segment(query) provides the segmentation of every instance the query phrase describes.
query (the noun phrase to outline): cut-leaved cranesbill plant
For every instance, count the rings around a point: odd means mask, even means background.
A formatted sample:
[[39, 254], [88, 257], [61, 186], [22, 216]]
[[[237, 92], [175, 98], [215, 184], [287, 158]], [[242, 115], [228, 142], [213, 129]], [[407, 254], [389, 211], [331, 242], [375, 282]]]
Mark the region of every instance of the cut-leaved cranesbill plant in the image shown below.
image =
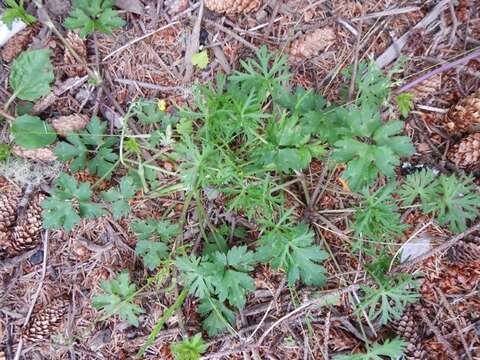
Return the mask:
[[16, 0], [4, 0], [4, 2], [7, 7], [4, 11], [1, 17], [1, 21], [6, 24], [9, 29], [11, 29], [13, 24], [15, 20], [22, 21], [27, 25], [35, 23], [37, 19], [32, 15], [28, 13], [24, 7], [24, 0], [18, 0], [18, 4]]
[[103, 290], [103, 294], [95, 296], [93, 299], [93, 305], [96, 309], [100, 309], [105, 313], [103, 317], [104, 319], [118, 314], [121, 319], [126, 321], [133, 326], [139, 326], [139, 315], [145, 312], [140, 306], [133, 303], [134, 297], [137, 292], [135, 284], [130, 282], [129, 273], [124, 271], [120, 273], [114, 278], [110, 280], [101, 282], [100, 287]]
[[376, 342], [370, 345], [367, 344], [367, 352], [358, 353], [349, 355], [338, 355], [334, 356], [333, 360], [382, 360], [387, 357], [393, 360], [401, 357], [406, 349], [408, 344], [404, 341], [397, 338], [392, 340], [387, 340], [382, 344]]
[[392, 196], [396, 188], [396, 182], [391, 182], [372, 193], [368, 188], [364, 189], [361, 193], [362, 197], [359, 204], [355, 209], [355, 220], [352, 225], [356, 235], [360, 241], [355, 247], [363, 249], [362, 239], [367, 239], [372, 243], [379, 242], [377, 243], [393, 242], [394, 239], [402, 235], [407, 226], [401, 222], [400, 214], [398, 211], [397, 201]]
[[87, 168], [91, 174], [95, 174], [108, 179], [110, 178], [113, 171], [118, 164], [118, 154], [114, 151], [113, 146], [119, 142], [117, 138], [106, 134], [107, 123], [101, 120], [97, 117], [93, 117], [82, 134], [72, 133], [67, 136], [67, 141], [62, 141], [55, 147], [54, 152], [58, 159], [64, 161], [71, 161], [69, 166], [72, 171], [76, 171]]
[[380, 255], [374, 262], [366, 266], [368, 274], [375, 280], [377, 286], [373, 287], [365, 285], [361, 285], [362, 295], [361, 301], [356, 311], [359, 315], [361, 311], [365, 311], [371, 321], [378, 321], [382, 325], [386, 324], [392, 321], [397, 320], [401, 317], [407, 305], [415, 302], [419, 299], [418, 288], [418, 282], [412, 275], [402, 273], [398, 274], [388, 275], [388, 268], [391, 261], [391, 257], [384, 255]]
[[180, 343], [171, 344], [170, 348], [176, 360], [196, 360], [200, 359], [201, 355], [208, 349], [208, 345], [204, 342], [200, 333], [199, 333], [191, 337], [183, 339]]
[[63, 173], [57, 179], [51, 191], [50, 196], [41, 203], [43, 210], [43, 226], [47, 229], [59, 229], [72, 230], [74, 226], [78, 224], [82, 218], [95, 218], [104, 214], [104, 209], [98, 204], [91, 202], [92, 193], [90, 184], [85, 182], [77, 183], [76, 178]]
[[412, 205], [418, 200], [420, 203], [422, 211], [433, 216], [441, 225], [448, 225], [451, 231], [458, 233], [464, 231], [467, 227], [467, 222], [473, 220], [478, 217], [480, 206], [480, 196], [473, 182], [473, 178], [469, 177], [460, 178], [455, 175], [438, 175], [432, 170], [426, 169], [407, 176], [404, 183], [399, 191], [399, 195], [405, 205]]
[[115, 0], [73, 0], [73, 7], [64, 23], [64, 26], [69, 29], [74, 29], [78, 30], [81, 37], [85, 38], [96, 31], [107, 34], [111, 34], [114, 29], [121, 27], [125, 24], [124, 19], [120, 18], [117, 11], [112, 9], [115, 4]]
[[138, 239], [136, 246], [136, 254], [142, 257], [145, 265], [151, 270], [153, 270], [161, 264], [162, 260], [165, 260], [169, 255], [169, 242], [177, 236], [179, 232], [179, 226], [168, 221], [162, 220], [146, 219], [148, 220], [138, 221], [134, 222], [131, 227]]

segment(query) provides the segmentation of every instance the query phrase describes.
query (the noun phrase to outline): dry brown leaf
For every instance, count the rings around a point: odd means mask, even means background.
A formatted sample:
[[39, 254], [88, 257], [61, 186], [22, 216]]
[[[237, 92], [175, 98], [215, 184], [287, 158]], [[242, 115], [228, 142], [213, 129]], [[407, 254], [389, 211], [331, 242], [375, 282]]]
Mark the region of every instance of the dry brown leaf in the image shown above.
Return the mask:
[[75, 114], [67, 116], [63, 116], [49, 120], [52, 126], [59, 135], [66, 136], [72, 132], [76, 132], [84, 129], [88, 123], [89, 119], [86, 115], [78, 114]]
[[54, 161], [58, 158], [54, 155], [53, 151], [49, 148], [28, 149], [24, 149], [16, 145], [14, 145], [12, 149], [13, 153], [17, 156], [25, 159], [39, 161]]
[[299, 38], [292, 43], [289, 49], [289, 60], [292, 62], [296, 62], [304, 60], [318, 55], [322, 51], [334, 44], [336, 37], [335, 30], [331, 27], [325, 27], [316, 30], [310, 33], [304, 35]]

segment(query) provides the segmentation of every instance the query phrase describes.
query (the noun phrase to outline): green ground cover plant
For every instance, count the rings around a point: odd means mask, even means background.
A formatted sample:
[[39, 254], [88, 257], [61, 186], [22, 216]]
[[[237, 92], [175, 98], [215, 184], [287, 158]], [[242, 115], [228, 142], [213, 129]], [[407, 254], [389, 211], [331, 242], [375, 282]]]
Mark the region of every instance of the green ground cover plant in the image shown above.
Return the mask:
[[[84, 218], [93, 218], [109, 213], [116, 219], [127, 218], [137, 238], [136, 251], [151, 275], [151, 279], [173, 277], [174, 285], [182, 288], [180, 299], [189, 295], [196, 299], [204, 329], [210, 337], [228, 331], [235, 333], [236, 314], [245, 307], [248, 297], [255, 289], [254, 273], [257, 266], [266, 265], [284, 275], [291, 290], [302, 285], [323, 288], [328, 275], [324, 263], [330, 256], [310, 225], [287, 200], [290, 185], [298, 183], [298, 174], [307, 169], [313, 160], [330, 161], [345, 168], [341, 176], [358, 201], [350, 220], [355, 239], [350, 251], [363, 254], [363, 267], [374, 282], [373, 286], [361, 285], [359, 303], [352, 302], [358, 316], [365, 311], [371, 319], [386, 324], [399, 318], [406, 306], [417, 299], [417, 280], [408, 274], [387, 275], [391, 259], [388, 255], [408, 226], [401, 221], [401, 210], [407, 207], [417, 207], [454, 232], [460, 232], [477, 216], [480, 200], [469, 178], [440, 174], [425, 170], [410, 175], [401, 183], [397, 183], [395, 171], [402, 158], [412, 155], [415, 150], [410, 139], [402, 134], [404, 123], [396, 118], [392, 103], [392, 76], [380, 71], [373, 62], [361, 63], [355, 81], [356, 98], [336, 105], [311, 90], [290, 87], [290, 74], [286, 58], [269, 53], [264, 46], [254, 59], [242, 60], [241, 69], [228, 76], [219, 73], [213, 82], [195, 87], [193, 105], [167, 114], [155, 101], [141, 100], [131, 104], [124, 118], [121, 133], [112, 136], [106, 132], [107, 122], [94, 116], [81, 134], [73, 133], [58, 141], [54, 150], [59, 159], [66, 162], [71, 173], [85, 168], [102, 179], [112, 179], [119, 184], [95, 197], [90, 184], [80, 182], [63, 172], [53, 185], [50, 195], [42, 204], [45, 228], [69, 231]], [[54, 75], [47, 50], [24, 52], [13, 64], [10, 80], [14, 98], [33, 101], [48, 93]], [[107, 318], [116, 314], [136, 327], [144, 310], [134, 301], [141, 291], [124, 271], [103, 284], [92, 304]], [[80, 28], [84, 37], [94, 31], [108, 32], [121, 23], [111, 11], [112, 2], [79, 0], [65, 24], [70, 28]], [[179, 219], [133, 219], [130, 210], [130, 201], [145, 197], [155, 198], [177, 192], [183, 193], [183, 210]], [[27, 148], [37, 148], [57, 142], [57, 134], [41, 118], [23, 115], [11, 121], [11, 131], [16, 143]], [[229, 211], [254, 223], [259, 235], [253, 240], [240, 225], [233, 234], [223, 225], [212, 225], [207, 214], [208, 198], [224, 196], [226, 207]], [[367, 354], [336, 357], [342, 359], [376, 359], [399, 356], [405, 347], [403, 341], [395, 340], [367, 345]], [[178, 359], [196, 359], [206, 350], [201, 339], [197, 335], [171, 348]], [[201, 238], [200, 246], [195, 248], [182, 237], [186, 214], [195, 211]], [[131, 131], [129, 124], [136, 120], [153, 130], [140, 136]], [[411, 97], [402, 96], [397, 102], [403, 117], [409, 112]], [[176, 164], [172, 172], [156, 165], [156, 158]], [[175, 185], [164, 185], [157, 180], [158, 173], [176, 180]], [[162, 316], [152, 333], [153, 339], [167, 319]], [[183, 300], [172, 305], [166, 312], [170, 317], [181, 305]], [[32, 75], [26, 68], [36, 68], [34, 86]], [[345, 83], [351, 81], [349, 72], [345, 72]], [[146, 159], [145, 152], [150, 151], [156, 155]], [[84, 11], [85, 4], [96, 11]]]

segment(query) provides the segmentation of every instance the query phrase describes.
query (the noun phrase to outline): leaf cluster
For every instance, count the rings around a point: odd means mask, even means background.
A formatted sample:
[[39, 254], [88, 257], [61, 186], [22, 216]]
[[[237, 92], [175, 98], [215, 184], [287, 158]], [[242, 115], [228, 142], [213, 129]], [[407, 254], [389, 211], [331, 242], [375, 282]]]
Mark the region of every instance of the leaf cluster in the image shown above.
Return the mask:
[[401, 317], [407, 305], [416, 302], [419, 296], [417, 292], [418, 284], [416, 280], [409, 274], [405, 274], [387, 275], [390, 262], [390, 257], [384, 255], [379, 257], [371, 264], [367, 266], [367, 271], [373, 278], [378, 286], [372, 287], [365, 285], [360, 286], [363, 294], [361, 301], [356, 311], [360, 314], [361, 310], [366, 312], [370, 320], [378, 320], [381, 325], [386, 324]]
[[72, 171], [76, 171], [87, 168], [91, 174], [95, 174], [105, 178], [109, 179], [116, 165], [118, 154], [113, 150], [113, 146], [118, 142], [117, 138], [106, 134], [107, 123], [95, 116], [91, 120], [82, 134], [72, 133], [68, 135], [66, 140], [59, 143], [54, 150], [55, 155], [62, 161], [71, 161], [70, 168]]
[[168, 221], [162, 221], [151, 219], [134, 222], [131, 227], [138, 239], [135, 251], [137, 255], [142, 257], [145, 265], [151, 270], [153, 270], [161, 264], [162, 260], [166, 259], [169, 253], [168, 242], [179, 234], [179, 228], [177, 224], [172, 224]]
[[366, 353], [361, 353], [349, 355], [340, 355], [334, 356], [334, 360], [383, 360], [385, 356], [391, 359], [397, 359], [402, 356], [408, 345], [405, 341], [396, 338], [392, 340], [386, 340], [383, 344], [375, 343], [369, 346]]
[[111, 34], [114, 29], [121, 27], [125, 24], [125, 21], [119, 17], [118, 12], [112, 9], [116, 1], [113, 0], [73, 0], [73, 6], [68, 17], [64, 22], [64, 26], [69, 29], [78, 29], [81, 37], [85, 38], [96, 31], [106, 34]]
[[126, 321], [133, 326], [139, 326], [139, 321], [138, 316], [145, 311], [139, 306], [133, 303], [133, 299], [136, 292], [136, 288], [135, 284], [130, 282], [129, 276], [128, 272], [124, 272], [118, 273], [117, 277], [107, 281], [102, 281], [99, 287], [103, 290], [103, 294], [95, 296], [93, 299], [93, 306], [97, 309], [101, 309], [105, 313], [104, 317], [107, 318], [112, 316], [118, 314], [121, 319]]
[[41, 203], [43, 210], [42, 216], [44, 229], [59, 229], [72, 230], [75, 225], [79, 223], [81, 218], [95, 218], [104, 214], [103, 208], [98, 204], [91, 202], [92, 192], [89, 184], [82, 182], [78, 184], [75, 178], [63, 173], [58, 177], [50, 194], [50, 196]]
[[206, 316], [204, 326], [210, 335], [214, 335], [228, 327], [233, 321], [235, 316], [225, 301], [239, 309], [243, 308], [246, 302], [246, 293], [255, 289], [254, 281], [248, 274], [253, 268], [257, 261], [254, 253], [248, 250], [246, 246], [239, 247], [233, 247], [225, 253], [218, 251], [211, 254], [199, 257], [180, 257], [176, 259], [175, 264], [180, 271], [183, 283], [188, 288], [190, 293], [200, 299], [201, 303], [198, 311]]
[[4, 24], [6, 24], [9, 29], [11, 29], [13, 24], [17, 19], [22, 21], [28, 25], [35, 23], [37, 19], [32, 15], [27, 12], [23, 5], [24, 1], [23, 0], [19, 0], [19, 3], [15, 0], [4, 0], [5, 5], [7, 5], [7, 9], [5, 9], [2, 15], [1, 20]]
[[200, 333], [199, 333], [191, 337], [183, 339], [180, 343], [172, 344], [170, 348], [176, 360], [196, 360], [200, 359], [201, 355], [208, 349], [208, 345], [204, 342]]
[[399, 191], [402, 201], [406, 206], [419, 202], [421, 206], [422, 211], [435, 217], [441, 225], [448, 225], [451, 231], [458, 233], [464, 231], [467, 227], [467, 222], [477, 218], [480, 207], [480, 196], [478, 193], [471, 177], [461, 178], [454, 175], [436, 175], [431, 169], [426, 169], [407, 176], [404, 183]]

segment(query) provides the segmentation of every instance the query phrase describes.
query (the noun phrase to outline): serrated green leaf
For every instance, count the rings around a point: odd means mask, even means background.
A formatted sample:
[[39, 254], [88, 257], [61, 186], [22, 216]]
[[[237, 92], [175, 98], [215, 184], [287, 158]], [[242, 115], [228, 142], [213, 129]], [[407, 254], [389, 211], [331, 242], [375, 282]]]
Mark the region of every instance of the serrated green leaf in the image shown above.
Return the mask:
[[367, 353], [363, 353], [348, 355], [338, 355], [334, 356], [334, 360], [383, 360], [386, 355], [393, 360], [397, 359], [402, 356], [408, 345], [405, 341], [396, 338], [392, 340], [386, 340], [383, 344], [377, 343], [370, 345]]
[[79, 223], [81, 218], [95, 218], [103, 215], [104, 211], [101, 206], [90, 202], [91, 194], [90, 184], [84, 183], [77, 184], [77, 181], [72, 176], [62, 173], [57, 179], [51, 192], [51, 196], [42, 202], [41, 206], [43, 209], [43, 226], [47, 229], [59, 229], [72, 230], [75, 225]]
[[32, 50], [21, 53], [15, 60], [11, 68], [9, 79], [9, 83], [13, 90], [15, 96], [23, 100], [34, 101], [46, 95], [50, 92], [50, 83], [54, 80], [53, 67], [50, 61], [50, 50], [44, 49], [40, 50]]
[[413, 105], [414, 94], [409, 92], [404, 92], [400, 94], [396, 97], [396, 99], [397, 105], [403, 117], [406, 118], [409, 114], [412, 109], [414, 104]]
[[128, 201], [134, 197], [138, 188], [132, 179], [128, 177], [123, 177], [120, 183], [118, 190], [113, 188], [112, 188], [107, 191], [102, 193], [102, 198], [108, 202], [112, 203], [112, 212], [114, 219], [120, 219], [121, 217], [125, 217], [129, 215], [130, 206]]
[[7, 25], [7, 26], [11, 31], [13, 23], [16, 20], [24, 21], [23, 22], [28, 25], [33, 24], [37, 19], [26, 11], [21, 3], [17, 3], [16, 1], [12, 0], [6, 0], [5, 3], [8, 7], [3, 13], [1, 19], [3, 23]]
[[72, 9], [69, 14], [68, 18], [64, 22], [64, 26], [69, 29], [78, 29], [81, 37], [84, 38], [96, 31], [106, 34], [111, 34], [113, 30], [124, 25], [125, 21], [119, 17], [118, 12], [112, 9], [115, 1], [109, 0], [74, 0]]
[[162, 261], [168, 257], [168, 247], [163, 243], [154, 241], [146, 240], [138, 240], [135, 251], [137, 255], [143, 258], [144, 263], [150, 270], [154, 270], [158, 266], [160, 265]]
[[34, 149], [43, 147], [51, 144], [55, 141], [57, 136], [52, 127], [38, 117], [29, 115], [23, 115], [16, 118], [11, 127], [11, 132], [14, 137], [16, 144], [26, 149]]
[[293, 227], [285, 227], [282, 232], [276, 231], [268, 232], [259, 240], [260, 246], [257, 250], [259, 259], [266, 261], [270, 261], [274, 269], [283, 269], [287, 272], [289, 284], [293, 285], [296, 281], [300, 280], [307, 285], [313, 285], [320, 286], [324, 284], [325, 280], [325, 268], [318, 264], [327, 258], [326, 252], [322, 251], [318, 246], [313, 244], [314, 234], [305, 224], [300, 224]]
[[199, 360], [202, 354], [208, 349], [208, 345], [203, 341], [201, 333], [198, 333], [192, 337], [186, 338], [181, 341], [183, 342], [172, 344], [170, 348], [174, 356], [175, 360]]

